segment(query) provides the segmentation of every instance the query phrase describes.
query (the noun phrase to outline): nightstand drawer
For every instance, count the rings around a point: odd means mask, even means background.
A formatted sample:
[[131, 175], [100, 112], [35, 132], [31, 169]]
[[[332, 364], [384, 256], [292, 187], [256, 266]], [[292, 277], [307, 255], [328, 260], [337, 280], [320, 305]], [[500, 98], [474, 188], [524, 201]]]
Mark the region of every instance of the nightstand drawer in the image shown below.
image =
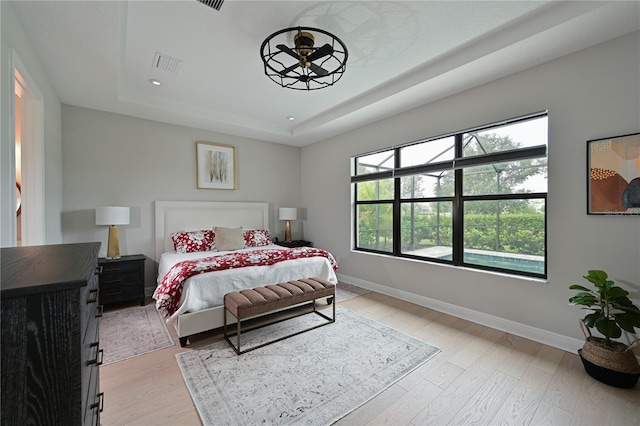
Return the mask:
[[115, 261], [111, 261], [108, 263], [101, 263], [103, 267], [102, 275], [117, 275], [122, 273], [131, 271], [138, 272], [140, 268], [140, 261], [121, 261], [119, 262]]
[[119, 285], [113, 285], [106, 288], [101, 288], [100, 293], [100, 304], [108, 304], [123, 301], [131, 300], [136, 298], [140, 296], [140, 291], [138, 287], [132, 287], [126, 284], [121, 284]]
[[141, 279], [139, 271], [133, 271], [129, 272], [125, 272], [111, 273], [101, 275], [99, 283], [100, 289], [101, 291], [106, 287], [116, 286], [124, 283], [128, 283], [133, 286], [137, 283], [140, 283]]

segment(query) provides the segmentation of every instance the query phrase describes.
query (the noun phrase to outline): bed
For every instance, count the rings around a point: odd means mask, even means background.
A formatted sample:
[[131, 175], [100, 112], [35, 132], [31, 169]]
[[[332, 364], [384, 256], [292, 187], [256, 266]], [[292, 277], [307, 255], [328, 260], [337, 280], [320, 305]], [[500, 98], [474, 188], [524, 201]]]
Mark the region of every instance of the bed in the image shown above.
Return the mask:
[[222, 298], [224, 293], [302, 278], [317, 276], [337, 284], [335, 259], [322, 249], [301, 248], [295, 253], [290, 249], [274, 245], [261, 245], [257, 247], [237, 249], [232, 252], [221, 250], [184, 253], [176, 253], [171, 235], [176, 232], [210, 229], [215, 226], [230, 228], [241, 227], [245, 230], [270, 229], [269, 203], [250, 202], [155, 201], [155, 233], [156, 259], [159, 263], [157, 279], [158, 288], [167, 285], [168, 273], [189, 265], [194, 269], [207, 262], [219, 266], [219, 259], [242, 257], [252, 261], [256, 258], [278, 259], [267, 265], [251, 263], [242, 268], [236, 267], [191, 275], [186, 274], [177, 298], [173, 300], [175, 310], [168, 314], [158, 290], [153, 294], [159, 309], [166, 317], [167, 322], [175, 327], [182, 347], [187, 344], [189, 336], [223, 326], [223, 307]]

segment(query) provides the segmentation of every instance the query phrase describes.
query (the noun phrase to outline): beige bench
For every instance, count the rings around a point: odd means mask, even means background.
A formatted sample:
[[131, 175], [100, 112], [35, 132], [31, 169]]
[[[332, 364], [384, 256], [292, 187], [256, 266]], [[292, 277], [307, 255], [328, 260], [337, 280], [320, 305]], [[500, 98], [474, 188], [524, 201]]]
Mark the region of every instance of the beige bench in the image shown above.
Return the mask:
[[[335, 322], [335, 301], [333, 305], [333, 317], [331, 318], [316, 310], [315, 300], [328, 297], [335, 300], [335, 285], [329, 281], [315, 277], [292, 281], [224, 294], [224, 337], [238, 355], [328, 324]], [[326, 322], [245, 350], [241, 350], [241, 333], [245, 332], [309, 313], [314, 313], [326, 319]], [[257, 326], [243, 329], [242, 322], [251, 319], [255, 319], [261, 316], [279, 311], [289, 311], [293, 308], [297, 309], [307, 303], [312, 310]], [[234, 334], [228, 335], [227, 330], [227, 312], [236, 318], [236, 330], [237, 346], [234, 345], [230, 339]]]

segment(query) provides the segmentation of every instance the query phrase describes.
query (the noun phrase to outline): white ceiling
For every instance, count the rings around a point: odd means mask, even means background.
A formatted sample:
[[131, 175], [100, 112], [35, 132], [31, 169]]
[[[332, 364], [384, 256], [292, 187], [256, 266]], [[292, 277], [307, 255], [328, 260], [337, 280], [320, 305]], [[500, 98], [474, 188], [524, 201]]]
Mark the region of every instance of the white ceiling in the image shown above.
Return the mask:
[[[640, 29], [640, 2], [476, 1], [256, 1], [226, 0], [219, 12], [194, 0], [172, 1], [16, 1], [12, 3], [62, 103], [296, 146], [303, 146], [573, 52]], [[282, 88], [266, 77], [258, 50], [266, 37], [277, 30], [297, 26], [309, 26], [329, 31], [344, 41], [350, 51], [345, 75], [334, 86], [316, 91], [300, 91]], [[176, 74], [152, 66], [156, 52], [183, 60]], [[160, 87], [152, 86], [148, 79], [158, 79], [163, 83]]]

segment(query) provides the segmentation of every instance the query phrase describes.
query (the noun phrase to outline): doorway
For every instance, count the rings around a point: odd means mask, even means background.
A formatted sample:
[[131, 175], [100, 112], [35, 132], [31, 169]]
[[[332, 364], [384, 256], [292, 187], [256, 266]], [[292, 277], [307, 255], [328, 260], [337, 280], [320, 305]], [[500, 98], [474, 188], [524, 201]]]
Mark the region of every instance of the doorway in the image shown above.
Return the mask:
[[15, 117], [14, 138], [15, 148], [16, 212], [15, 228], [13, 232], [15, 245], [40, 245], [45, 243], [44, 225], [45, 221], [44, 208], [44, 179], [43, 96], [28, 72], [14, 52], [14, 81], [15, 91], [13, 112]]

